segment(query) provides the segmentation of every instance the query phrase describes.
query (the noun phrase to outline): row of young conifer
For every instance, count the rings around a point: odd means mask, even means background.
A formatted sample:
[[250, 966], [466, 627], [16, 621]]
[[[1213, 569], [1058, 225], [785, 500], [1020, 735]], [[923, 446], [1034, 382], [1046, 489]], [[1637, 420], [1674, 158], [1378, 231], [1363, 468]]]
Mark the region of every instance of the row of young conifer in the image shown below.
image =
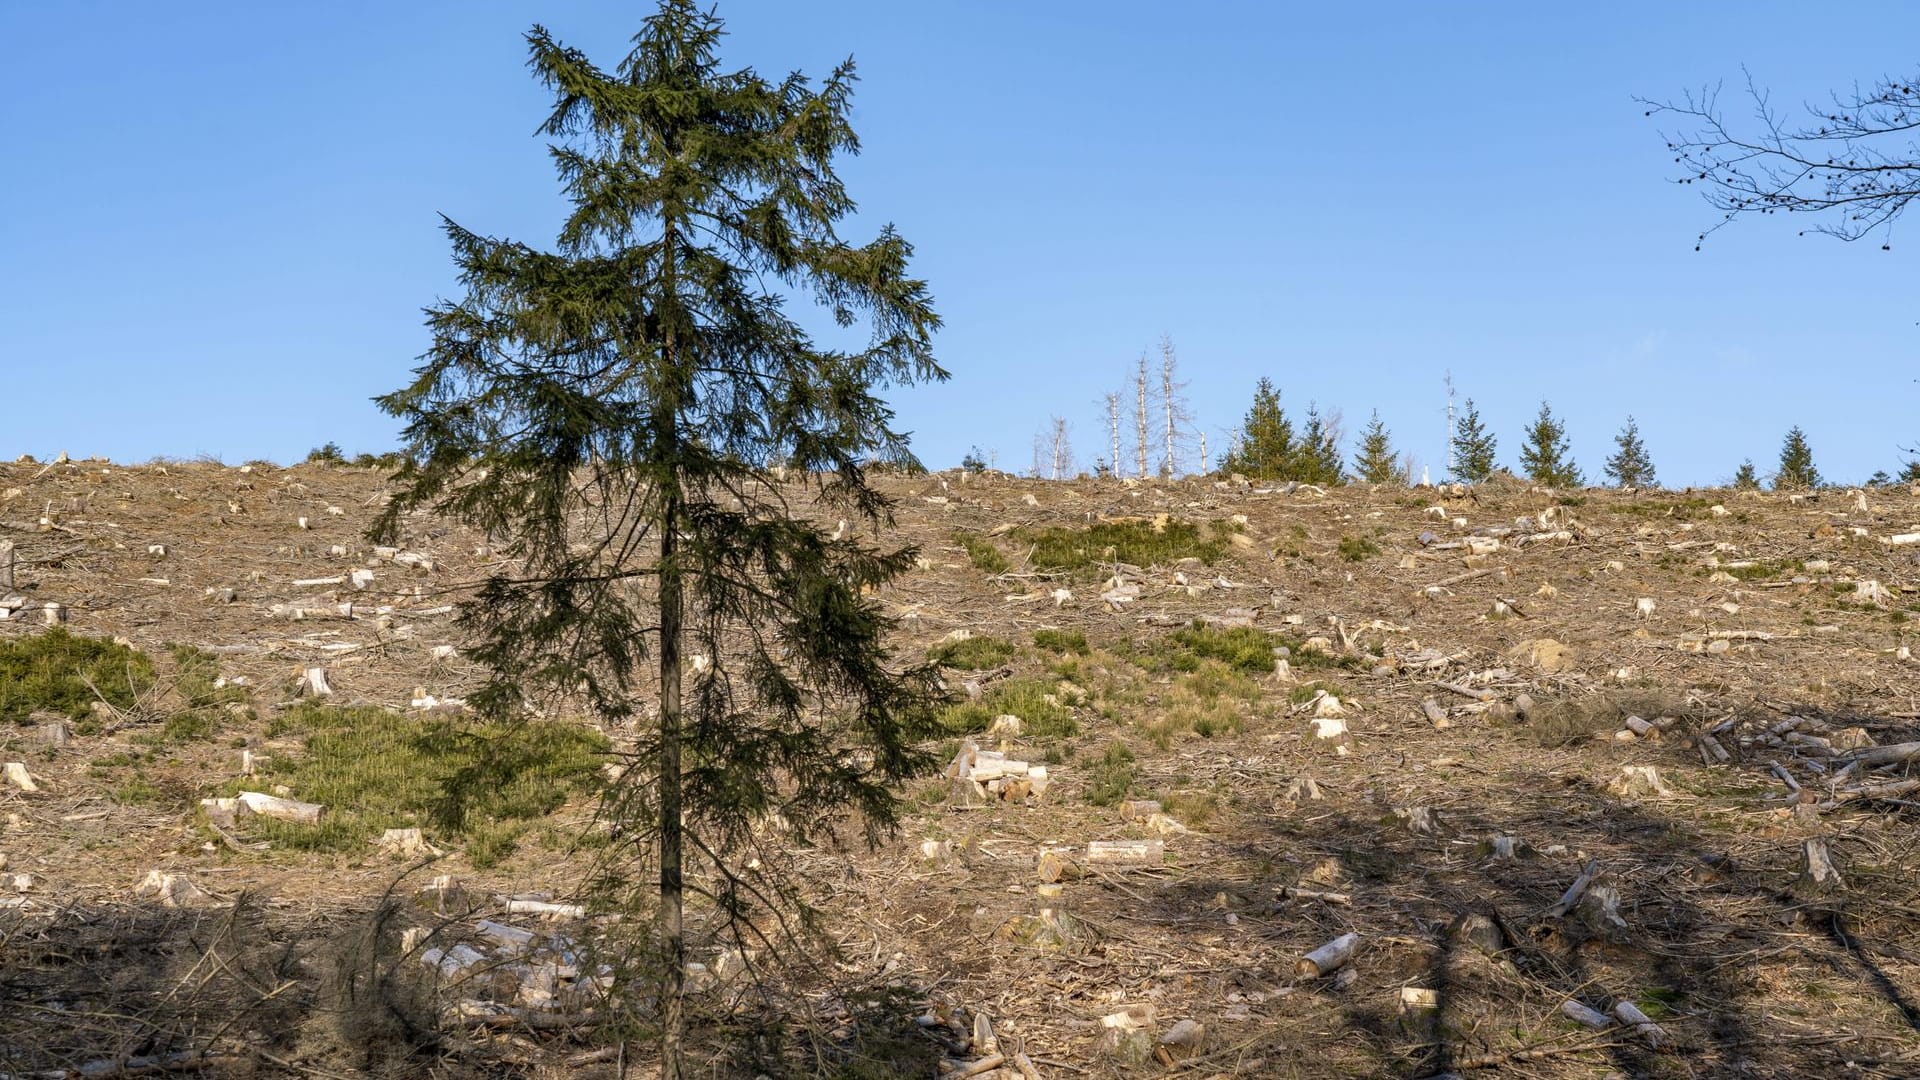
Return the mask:
[[[1256, 386], [1252, 406], [1219, 463], [1219, 471], [1264, 480], [1289, 480], [1314, 484], [1415, 482], [1413, 461], [1398, 452], [1376, 409], [1361, 432], [1351, 460], [1341, 455], [1337, 425], [1329, 425], [1316, 410], [1308, 423], [1296, 432], [1270, 380], [1262, 378]], [[1498, 461], [1498, 440], [1470, 398], [1457, 416], [1451, 436], [1446, 479], [1478, 484], [1505, 473], [1550, 487], [1575, 488], [1588, 485], [1587, 475], [1574, 458], [1564, 424], [1545, 401], [1525, 432], [1516, 468], [1507, 468]], [[1634, 417], [1629, 416], [1613, 439], [1614, 449], [1602, 464], [1607, 486], [1645, 488], [1658, 486], [1657, 470]], [[1805, 432], [1796, 425], [1783, 438], [1776, 469], [1763, 480], [1777, 490], [1806, 490], [1825, 486]], [[1736, 488], [1758, 489], [1764, 482], [1751, 458], [1741, 463], [1727, 483]], [[1878, 471], [1867, 484], [1920, 483], [1920, 461], [1906, 461], [1897, 477]]]

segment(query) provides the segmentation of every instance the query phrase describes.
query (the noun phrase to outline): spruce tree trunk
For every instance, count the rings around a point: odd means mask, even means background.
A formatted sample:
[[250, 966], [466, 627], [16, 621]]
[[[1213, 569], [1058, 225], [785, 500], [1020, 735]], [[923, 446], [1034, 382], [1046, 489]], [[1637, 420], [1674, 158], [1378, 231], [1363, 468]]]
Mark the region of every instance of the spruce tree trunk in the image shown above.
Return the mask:
[[663, 510], [660, 556], [660, 749], [658, 781], [660, 819], [658, 931], [664, 968], [659, 992], [662, 1021], [661, 1080], [680, 1080], [684, 1022], [683, 858], [682, 847], [680, 743], [682, 710], [680, 654], [683, 612], [681, 572], [676, 563], [678, 493], [668, 493]]
[[[659, 771], [660, 826], [658, 930], [664, 966], [660, 991], [662, 1032], [660, 1080], [681, 1080], [685, 1018], [684, 1014], [683, 859], [681, 761], [682, 696], [681, 653], [684, 607], [682, 572], [677, 560], [681, 492], [678, 473], [677, 394], [671, 394], [657, 405], [655, 420], [670, 469], [662, 504], [660, 554], [660, 748]], [[662, 249], [663, 283], [670, 297], [676, 287], [676, 223], [670, 215], [664, 223]], [[677, 387], [677, 344], [672, 323], [665, 325], [660, 356], [670, 374], [668, 385]]]

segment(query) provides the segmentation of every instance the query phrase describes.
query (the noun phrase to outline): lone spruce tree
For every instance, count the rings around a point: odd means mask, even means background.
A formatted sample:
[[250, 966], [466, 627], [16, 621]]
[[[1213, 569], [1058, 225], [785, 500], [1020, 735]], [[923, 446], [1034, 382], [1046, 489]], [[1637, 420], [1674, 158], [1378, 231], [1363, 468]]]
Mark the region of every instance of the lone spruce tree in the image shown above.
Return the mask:
[[1757, 490], [1760, 486], [1756, 468], [1751, 459], [1745, 459], [1737, 469], [1730, 485], [1737, 490]]
[[1344, 481], [1344, 464], [1338, 445], [1338, 422], [1322, 416], [1315, 403], [1310, 403], [1302, 429], [1293, 464], [1289, 472], [1289, 477], [1303, 482], [1322, 485], [1335, 485]]
[[1776, 490], [1796, 491], [1816, 488], [1823, 482], [1814, 463], [1810, 446], [1802, 429], [1795, 425], [1784, 438], [1779, 460], [1779, 467], [1774, 477], [1773, 485]]
[[1496, 437], [1485, 428], [1473, 400], [1469, 398], [1464, 403], [1462, 411], [1456, 420], [1451, 446], [1454, 479], [1471, 483], [1481, 483], [1490, 478], [1496, 469], [1495, 457], [1497, 444]]
[[[519, 718], [535, 708], [584, 708], [605, 725], [639, 724], [631, 767], [605, 798], [629, 881], [649, 866], [658, 872], [654, 935], [663, 1078], [681, 1076], [687, 890], [706, 898], [693, 914], [744, 947], [770, 945], [757, 911], [799, 904], [794, 880], [780, 873], [779, 848], [828, 839], [844, 809], [860, 813], [870, 843], [898, 820], [893, 784], [930, 764], [921, 750], [938, 675], [929, 665], [897, 665], [884, 643], [890, 623], [869, 593], [912, 565], [912, 550], [885, 550], [860, 536], [890, 523], [890, 501], [868, 484], [868, 464], [913, 464], [879, 388], [946, 378], [930, 350], [938, 324], [925, 283], [909, 275], [910, 245], [889, 227], [865, 245], [843, 239], [836, 227], [855, 207], [833, 167], [858, 146], [849, 118], [854, 69], [850, 60], [817, 85], [797, 73], [776, 81], [718, 66], [722, 22], [691, 0], [661, 0], [616, 68], [604, 70], [536, 25], [527, 36], [531, 68], [555, 98], [542, 130], [571, 208], [551, 251], [444, 223], [466, 294], [427, 310], [433, 340], [411, 385], [378, 400], [404, 423], [412, 457], [374, 534], [390, 542], [408, 530], [412, 510], [428, 507], [487, 532], [505, 562], [460, 610], [490, 678], [469, 700], [486, 717]], [[783, 291], [813, 296], [842, 327], [868, 326], [867, 344], [843, 349], [820, 344], [784, 309]], [[771, 820], [791, 831], [781, 845], [763, 845], [754, 828]], [[839, 530], [794, 511], [803, 496]]]
[[1543, 401], [1535, 421], [1527, 430], [1526, 444], [1521, 449], [1520, 460], [1524, 473], [1534, 482], [1552, 487], [1567, 488], [1580, 487], [1584, 481], [1583, 474], [1572, 458], [1564, 424], [1552, 415], [1549, 403]]
[[1640, 436], [1636, 420], [1630, 415], [1621, 431], [1615, 438], [1616, 452], [1607, 459], [1604, 466], [1606, 475], [1616, 486], [1637, 488], [1652, 487], [1657, 484], [1654, 465]]
[[1390, 436], [1378, 413], [1374, 410], [1366, 427], [1362, 430], [1359, 447], [1353, 462], [1353, 472], [1364, 482], [1371, 484], [1383, 484], [1403, 481], [1405, 477], [1391, 442]]
[[1252, 404], [1234, 449], [1222, 461], [1222, 469], [1258, 479], [1280, 478], [1288, 474], [1298, 450], [1292, 425], [1280, 405], [1279, 396], [1270, 379], [1263, 377], [1257, 383]]

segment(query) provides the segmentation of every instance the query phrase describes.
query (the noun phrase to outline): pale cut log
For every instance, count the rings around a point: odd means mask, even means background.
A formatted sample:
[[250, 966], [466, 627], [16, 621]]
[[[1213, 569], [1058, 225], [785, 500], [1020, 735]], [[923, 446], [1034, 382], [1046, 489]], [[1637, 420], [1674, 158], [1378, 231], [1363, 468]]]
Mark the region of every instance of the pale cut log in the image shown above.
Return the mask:
[[290, 582], [295, 588], [314, 588], [344, 584], [347, 580], [345, 576], [328, 576], [316, 578], [298, 579]]
[[263, 793], [242, 791], [236, 796], [240, 805], [252, 813], [280, 820], [301, 824], [318, 824], [325, 812], [324, 805], [283, 798]]
[[44, 624], [50, 626], [60, 625], [67, 621], [68, 610], [64, 605], [49, 601], [44, 604], [42, 610]]
[[1041, 1076], [1030, 1058], [1023, 1052], [1018, 1052], [1010, 1059], [1023, 1080], [1041, 1080]]
[[1338, 937], [1302, 957], [1296, 964], [1296, 976], [1303, 978], [1317, 978], [1332, 972], [1346, 965], [1352, 958], [1357, 948], [1360, 936], [1356, 933], [1349, 932]]
[[1634, 1027], [1636, 1031], [1647, 1043], [1651, 1048], [1658, 1049], [1665, 1041], [1667, 1036], [1665, 1031], [1632, 1003], [1623, 999], [1617, 1002], [1614, 1007], [1614, 1013], [1622, 1022]]
[[1165, 848], [1164, 841], [1157, 839], [1139, 840], [1093, 841], [1088, 844], [1086, 856], [1088, 863], [1098, 865], [1159, 865], [1164, 859]]
[[1450, 721], [1444, 708], [1433, 698], [1425, 698], [1420, 705], [1426, 718], [1435, 730], [1443, 730], [1450, 727]]
[[1825, 805], [1829, 808], [1835, 804], [1856, 799], [1884, 799], [1899, 798], [1920, 790], [1920, 779], [1914, 779], [1874, 784], [1864, 784], [1842, 789], [1836, 792], [1833, 802]]
[[1904, 762], [1920, 756], [1920, 742], [1907, 742], [1892, 745], [1868, 748], [1845, 755], [1849, 769], [1858, 766], [1873, 767]]
[[1575, 1000], [1570, 999], [1562, 1003], [1559, 1011], [1568, 1018], [1587, 1027], [1595, 1029], [1604, 1029], [1611, 1026], [1613, 1022], [1612, 1018]]
[[1707, 763], [1717, 762], [1723, 764], [1730, 763], [1731, 755], [1713, 734], [1702, 733], [1697, 740], [1703, 751], [1703, 757], [1710, 756], [1712, 760]]
[[1351, 894], [1332, 891], [1305, 889], [1285, 885], [1277, 890], [1277, 895], [1282, 899], [1315, 900], [1338, 905], [1349, 905], [1352, 901]]
[[1654, 724], [1638, 716], [1629, 715], [1624, 721], [1624, 726], [1638, 736], [1644, 737], [1656, 730]]
[[553, 918], [579, 919], [585, 917], [586, 912], [583, 905], [534, 900], [508, 899], [504, 909], [510, 914], [527, 914]]
[[1444, 682], [1434, 682], [1435, 686], [1478, 701], [1489, 702], [1494, 700], [1498, 696], [1493, 690], [1482, 688], [1476, 688], [1460, 684]]

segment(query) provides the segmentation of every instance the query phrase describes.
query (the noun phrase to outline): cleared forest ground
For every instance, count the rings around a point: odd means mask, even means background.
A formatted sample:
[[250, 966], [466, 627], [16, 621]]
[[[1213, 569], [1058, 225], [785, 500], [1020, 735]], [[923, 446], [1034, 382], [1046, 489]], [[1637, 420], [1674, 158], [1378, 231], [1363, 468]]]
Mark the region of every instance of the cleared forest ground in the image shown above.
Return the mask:
[[[1920, 1076], [1920, 788], [1899, 745], [1920, 741], [1920, 665], [1904, 651], [1920, 611], [1920, 499], [1902, 487], [1791, 498], [1770, 493], [1266, 488], [1223, 481], [1061, 484], [949, 473], [882, 481], [924, 563], [885, 597], [902, 620], [902, 653], [942, 648], [957, 693], [944, 757], [971, 744], [1046, 769], [1041, 795], [932, 777], [915, 789], [909, 827], [879, 851], [799, 856], [841, 954], [827, 977], [805, 985], [818, 1063], [843, 1076], [935, 1075], [940, 1057], [1060, 1076]], [[329, 806], [337, 830], [322, 844], [279, 822], [209, 823], [199, 800], [278, 785], [294, 800], [363, 788], [314, 768], [315, 740], [345, 738], [296, 704], [300, 674], [323, 667], [331, 705], [385, 709], [413, 724], [458, 724], [457, 699], [479, 681], [446, 610], [492, 563], [482, 537], [423, 516], [397, 551], [376, 551], [362, 535], [387, 490], [382, 474], [361, 468], [79, 463], [0, 465], [0, 541], [15, 544], [17, 611], [0, 624], [0, 646], [40, 632], [51, 602], [75, 635], [122, 640], [154, 661], [152, 685], [129, 707], [83, 707], [66, 717], [34, 715], [0, 726], [0, 759], [21, 763], [39, 790], [0, 789], [0, 1074], [201, 1069], [224, 1075], [612, 1075], [619, 1067], [589, 1023], [591, 982], [564, 955], [592, 929], [525, 906], [569, 902], [594, 857], [570, 840], [594, 815], [573, 748], [548, 746], [551, 783], [461, 834], [438, 833], [418, 808]], [[753, 1008], [728, 994], [730, 954], [709, 951], [705, 1010], [723, 1032]], [[440, 859], [380, 854], [360, 832], [422, 824]], [[1568, 1000], [1611, 1015], [1624, 1000], [1659, 1028], [1582, 1026], [1561, 1010]], [[1142, 866], [1090, 860], [1089, 843], [1157, 839], [1164, 851]], [[1319, 976], [1301, 972], [1302, 957], [1346, 933], [1359, 935], [1351, 960]], [[719, 1038], [705, 1066], [714, 1076], [773, 1069]], [[452, 879], [427, 907], [410, 901], [437, 875]], [[989, 1018], [997, 1048], [972, 1040], [974, 1016]], [[444, 978], [417, 986], [426, 948]], [[1824, 851], [1840, 880], [1803, 872]], [[453, 963], [457, 936], [482, 962]]]

